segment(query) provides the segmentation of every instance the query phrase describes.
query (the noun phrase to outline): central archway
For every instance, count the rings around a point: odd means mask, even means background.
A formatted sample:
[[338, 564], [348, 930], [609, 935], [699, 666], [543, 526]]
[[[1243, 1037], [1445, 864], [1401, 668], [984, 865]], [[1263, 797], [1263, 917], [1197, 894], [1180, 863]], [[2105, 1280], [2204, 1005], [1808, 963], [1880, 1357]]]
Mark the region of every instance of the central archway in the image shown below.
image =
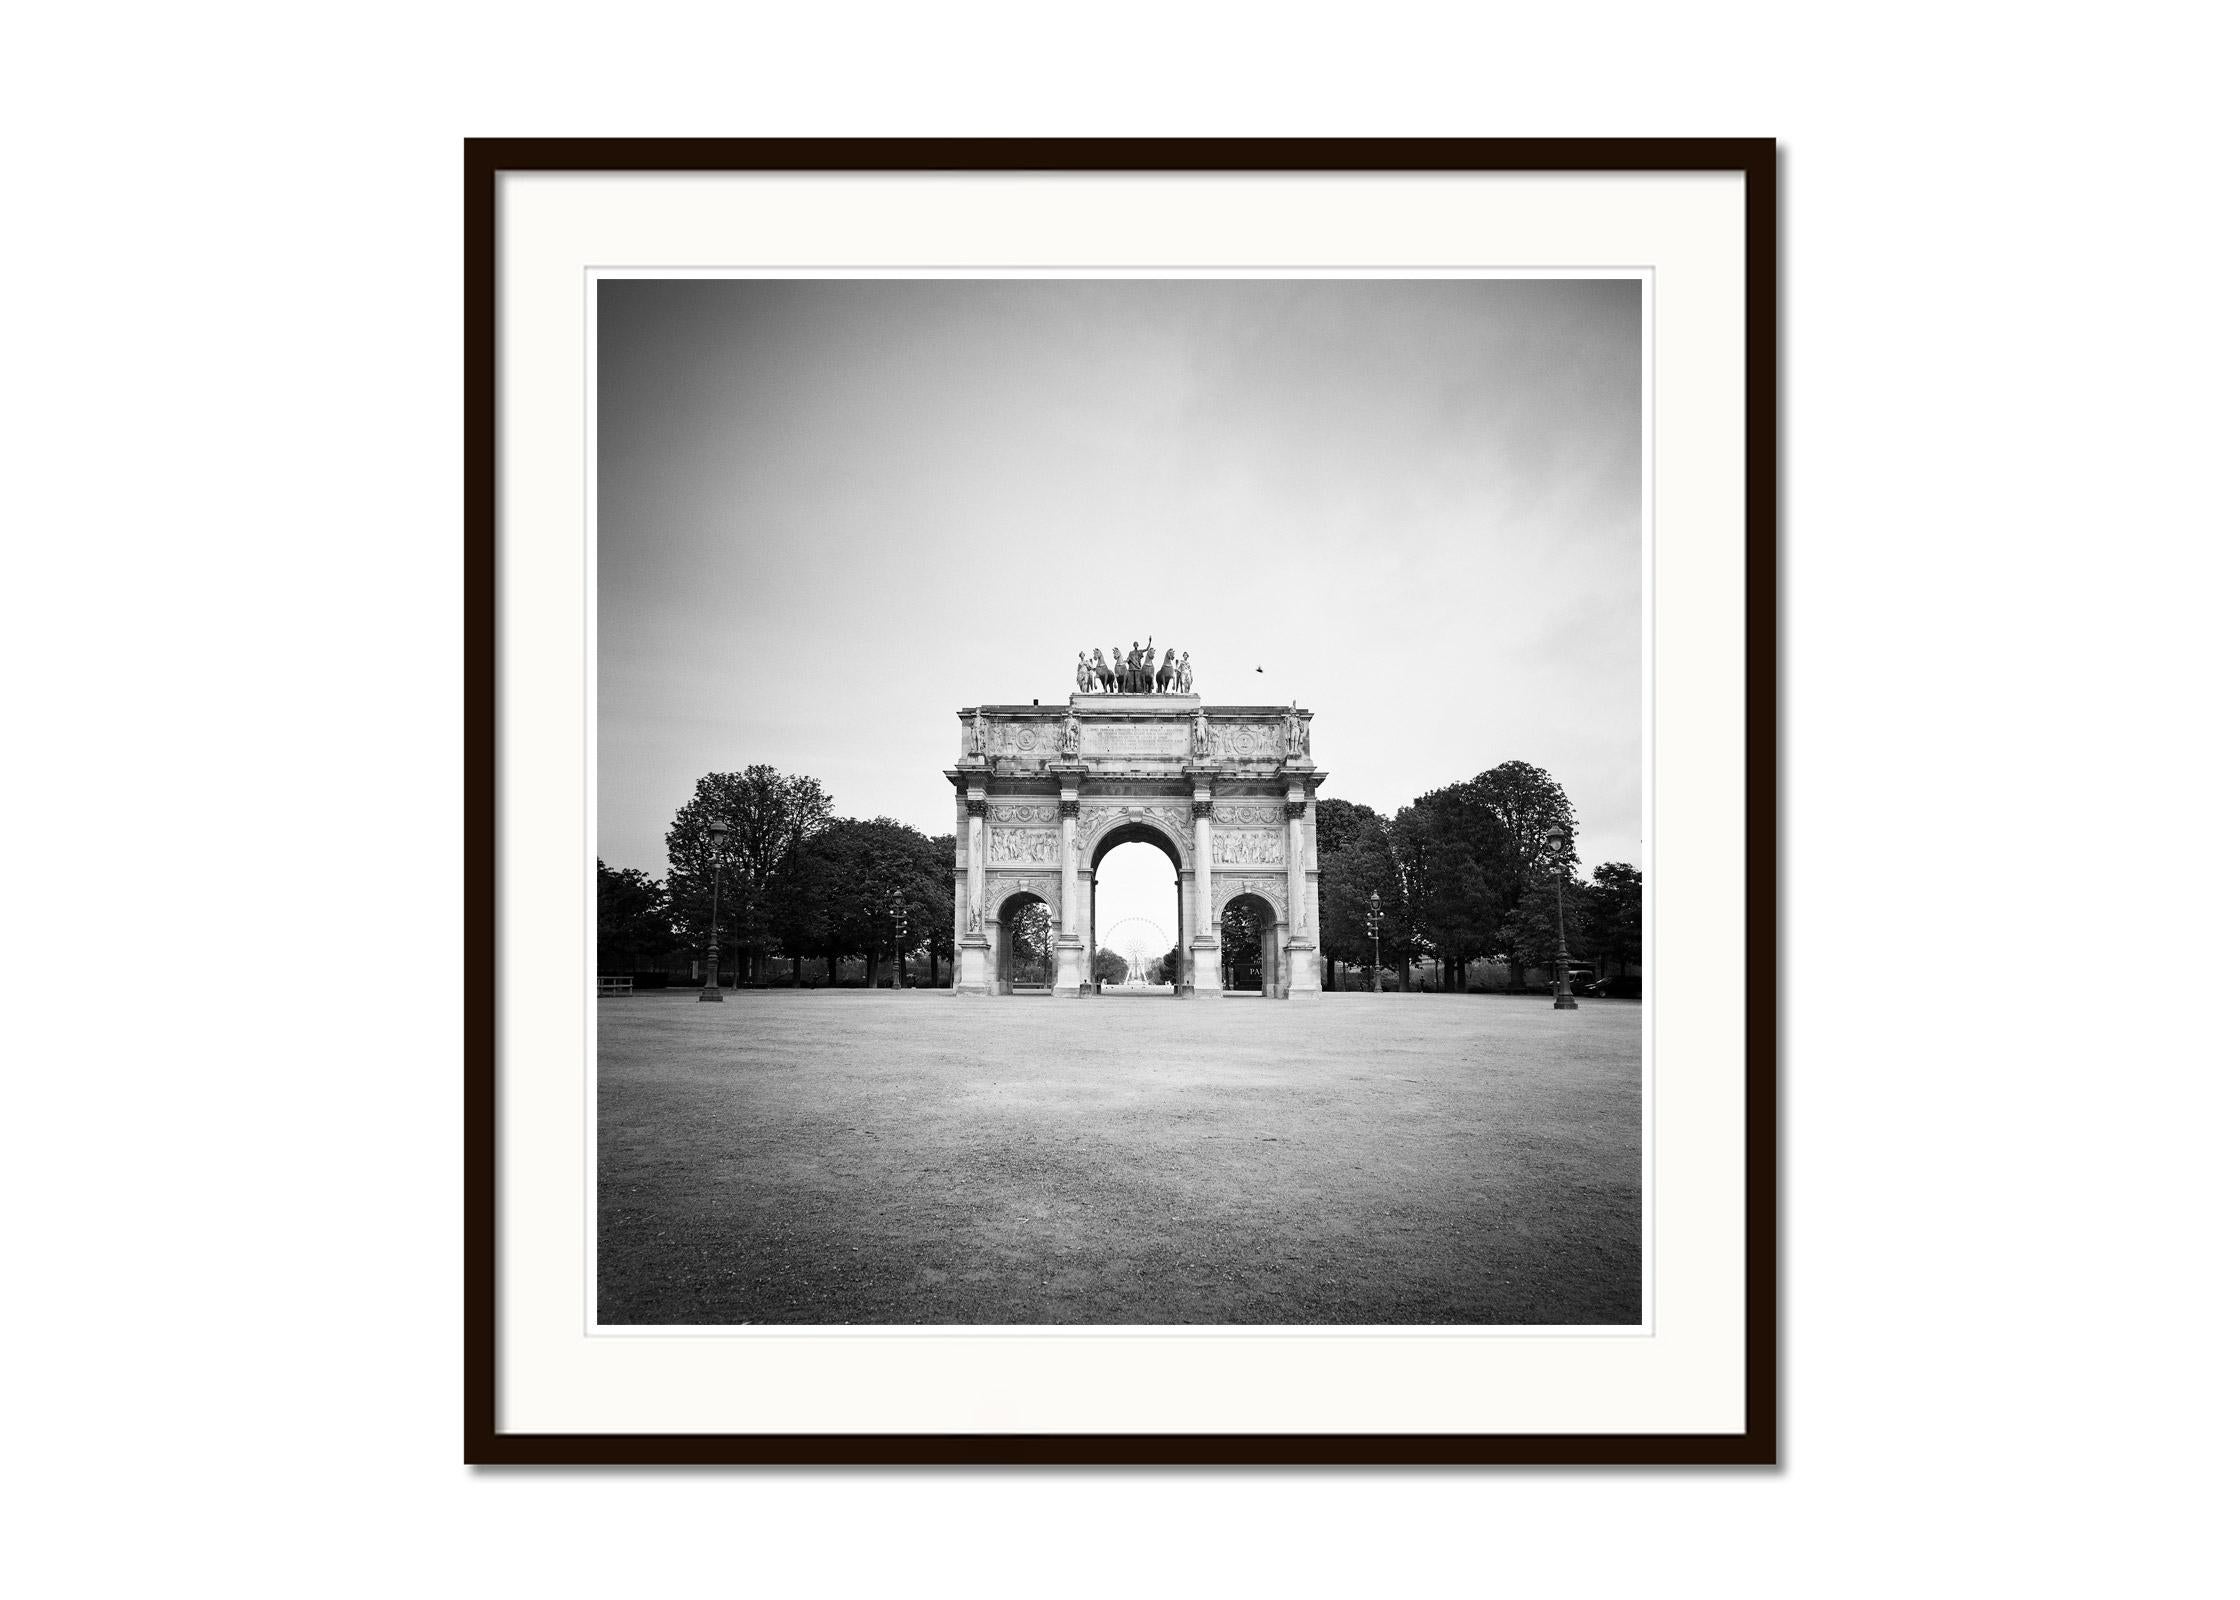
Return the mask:
[[[1180, 932], [1188, 926], [1184, 914], [1184, 858], [1178, 843], [1158, 822], [1138, 817], [1124, 817], [1107, 824], [1090, 843], [1088, 855], [1091, 992], [1102, 991], [1094, 970], [1095, 954], [1103, 947], [1099, 903], [1099, 884], [1104, 861], [1114, 851], [1128, 845], [1148, 845], [1164, 855], [1173, 870], [1174, 922], [1179, 944]], [[1190, 975], [1186, 969], [1175, 974], [1173, 993], [1178, 997], [1186, 995]]]

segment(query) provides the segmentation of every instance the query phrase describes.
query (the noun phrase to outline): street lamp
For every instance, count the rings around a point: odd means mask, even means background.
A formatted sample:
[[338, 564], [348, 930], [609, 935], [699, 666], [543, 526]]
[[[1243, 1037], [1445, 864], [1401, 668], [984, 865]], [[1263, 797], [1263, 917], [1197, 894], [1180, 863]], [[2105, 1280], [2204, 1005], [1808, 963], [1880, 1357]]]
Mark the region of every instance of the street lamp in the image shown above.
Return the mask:
[[1568, 875], [1568, 862], [1559, 861], [1557, 876], [1557, 904], [1558, 940], [1555, 960], [1556, 968], [1553, 1009], [1577, 1010], [1576, 1000], [1571, 993], [1568, 975], [1569, 960], [1566, 939], [1563, 894], [1564, 880]]
[[705, 832], [711, 843], [713, 874], [711, 888], [711, 921], [707, 969], [704, 986], [698, 998], [703, 1002], [722, 1002], [723, 997], [717, 985], [719, 953], [720, 867], [723, 842], [731, 830], [721, 820], [710, 823]]
[[903, 989], [904, 942], [907, 928], [907, 910], [902, 893], [898, 886], [891, 894], [891, 917], [894, 925], [896, 957], [894, 987], [898, 992]]
[[1368, 928], [1372, 936], [1373, 954], [1373, 992], [1382, 994], [1381, 971], [1381, 922], [1384, 916], [1381, 907], [1381, 894], [1373, 889], [1367, 918]]

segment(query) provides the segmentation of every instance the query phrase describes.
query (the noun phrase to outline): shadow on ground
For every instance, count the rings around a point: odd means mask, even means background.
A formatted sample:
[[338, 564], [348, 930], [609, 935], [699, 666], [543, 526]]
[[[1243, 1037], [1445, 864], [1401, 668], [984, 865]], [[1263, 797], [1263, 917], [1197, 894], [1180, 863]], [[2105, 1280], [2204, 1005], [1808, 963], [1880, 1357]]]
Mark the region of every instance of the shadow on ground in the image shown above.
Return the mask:
[[959, 999], [937, 992], [770, 991], [702, 1006], [688, 992], [600, 1002], [598, 1318], [604, 1324], [1632, 1324], [1641, 1316], [1641, 1009], [1637, 1003], [1588, 1001], [1571, 1014], [1523, 996], [1331, 995], [1303, 1001]]

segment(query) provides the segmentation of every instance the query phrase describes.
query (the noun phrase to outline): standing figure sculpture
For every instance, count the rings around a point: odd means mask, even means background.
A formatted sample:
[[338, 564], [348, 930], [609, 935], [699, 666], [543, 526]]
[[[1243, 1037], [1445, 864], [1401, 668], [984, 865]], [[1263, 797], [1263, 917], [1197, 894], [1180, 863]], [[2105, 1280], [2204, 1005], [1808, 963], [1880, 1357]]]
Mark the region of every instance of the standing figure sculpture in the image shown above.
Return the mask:
[[1124, 692], [1131, 695], [1140, 694], [1141, 660], [1142, 653], [1140, 645], [1132, 643], [1127, 658], [1127, 668]]
[[1287, 712], [1284, 717], [1283, 724], [1286, 758], [1297, 758], [1303, 754], [1302, 731], [1303, 724], [1294, 712]]
[[1068, 759], [1080, 756], [1082, 741], [1082, 730], [1077, 718], [1069, 712], [1064, 728], [1060, 745], [1060, 754]]
[[1193, 676], [1188, 653], [1184, 651], [1177, 665], [1176, 674], [1176, 692], [1183, 694], [1192, 693]]
[[1162, 694], [1168, 693], [1175, 676], [1175, 652], [1169, 647], [1159, 668], [1155, 685], [1156, 692]]
[[1085, 693], [1092, 692], [1094, 685], [1094, 673], [1088, 662], [1087, 653], [1077, 653], [1076, 683], [1078, 692]]
[[1211, 744], [1209, 726], [1204, 711], [1200, 710], [1196, 715], [1192, 725], [1191, 745], [1192, 757], [1201, 760], [1208, 758], [1211, 753]]
[[987, 749], [987, 729], [983, 713], [976, 709], [973, 720], [966, 731], [965, 752], [968, 757], [984, 757]]
[[1149, 696], [1154, 690], [1154, 673], [1156, 658], [1156, 648], [1152, 639], [1147, 635], [1140, 665], [1140, 692]]

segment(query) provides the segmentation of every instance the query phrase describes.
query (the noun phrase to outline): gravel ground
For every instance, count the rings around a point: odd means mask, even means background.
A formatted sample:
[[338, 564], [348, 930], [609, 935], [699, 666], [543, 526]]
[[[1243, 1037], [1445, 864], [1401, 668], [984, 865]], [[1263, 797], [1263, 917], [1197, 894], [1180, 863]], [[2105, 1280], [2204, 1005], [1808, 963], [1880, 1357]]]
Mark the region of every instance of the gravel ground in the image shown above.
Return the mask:
[[1620, 1324], [1640, 1320], [1641, 1007], [1585, 1000], [1577, 1013], [1554, 1013], [1545, 997], [1328, 995], [1301, 1002], [1140, 998], [958, 1000], [944, 992], [768, 991], [703, 1006], [689, 991], [602, 1002], [599, 1007], [599, 1319], [606, 1324]]

